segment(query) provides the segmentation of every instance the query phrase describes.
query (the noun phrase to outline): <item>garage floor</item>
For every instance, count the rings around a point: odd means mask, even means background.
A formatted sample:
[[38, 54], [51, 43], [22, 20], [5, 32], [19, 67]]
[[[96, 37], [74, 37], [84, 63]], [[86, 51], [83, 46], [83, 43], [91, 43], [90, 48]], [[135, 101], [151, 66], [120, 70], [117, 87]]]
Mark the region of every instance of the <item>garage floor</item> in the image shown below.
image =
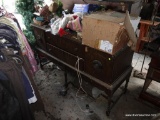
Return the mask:
[[[132, 76], [135, 70], [140, 71], [144, 55], [135, 53], [133, 58], [132, 65], [134, 68], [129, 82], [128, 89], [127, 93], [121, 96], [119, 100], [112, 109], [109, 117], [106, 116], [106, 111], [107, 99], [100, 95], [104, 91], [101, 91], [87, 83], [83, 87], [89, 95], [78, 91], [78, 89], [69, 84], [67, 96], [60, 95], [60, 92], [64, 83], [64, 72], [56, 66], [51, 63], [48, 65], [44, 66], [44, 71], [40, 70], [36, 73], [36, 77], [35, 81], [37, 85], [43, 101], [45, 106], [45, 112], [36, 112], [35, 115], [36, 120], [160, 120], [160, 109], [153, 105], [143, 100], [139, 99], [139, 96], [142, 89], [144, 83], [144, 79], [140, 79]], [[154, 94], [160, 93], [159, 84], [153, 82], [149, 88], [147, 92], [151, 92]], [[68, 80], [72, 81], [76, 86], [78, 79], [76, 74], [68, 73]], [[147, 74], [148, 64], [150, 61], [150, 57], [146, 56], [145, 64], [143, 68], [143, 72]], [[115, 98], [122, 91], [123, 85], [115, 92]], [[93, 97], [89, 96], [92, 95]]]

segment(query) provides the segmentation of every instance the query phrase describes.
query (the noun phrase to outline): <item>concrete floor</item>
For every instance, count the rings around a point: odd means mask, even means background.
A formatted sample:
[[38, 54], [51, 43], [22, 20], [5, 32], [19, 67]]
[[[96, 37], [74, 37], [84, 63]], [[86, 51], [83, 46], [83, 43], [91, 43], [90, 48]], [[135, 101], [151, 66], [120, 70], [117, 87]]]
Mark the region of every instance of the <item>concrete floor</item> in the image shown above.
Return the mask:
[[[64, 71], [63, 71], [59, 69], [55, 66], [51, 69], [50, 70], [50, 65], [46, 66], [45, 65], [44, 71], [40, 70], [36, 73], [36, 77], [35, 81], [37, 85], [45, 106], [45, 110], [46, 114], [42, 112], [36, 112], [35, 115], [36, 120], [152, 120], [160, 120], [160, 109], [153, 105], [143, 100], [139, 100], [139, 95], [142, 89], [144, 83], [144, 79], [140, 79], [132, 76], [135, 70], [139, 70], [140, 72], [143, 59], [144, 58], [142, 54], [140, 54], [134, 53], [133, 62], [132, 60], [132, 65], [134, 68], [129, 82], [128, 89], [127, 93], [121, 96], [119, 100], [112, 109], [109, 117], [106, 116], [106, 111], [107, 99], [102, 96], [100, 96], [94, 99], [94, 98], [89, 96], [89, 95], [78, 93], [80, 94], [76, 95], [78, 89], [74, 87], [71, 85], [69, 85], [68, 92], [66, 96], [61, 96], [59, 93], [62, 88], [62, 86], [64, 83]], [[149, 92], [156, 94], [156, 93], [160, 93], [159, 84], [153, 82], [149, 88]], [[92, 93], [92, 89], [93, 87], [97, 94], [103, 92], [104, 91], [98, 91], [97, 89], [92, 86], [88, 84], [87, 87], [85, 84], [84, 88], [85, 89], [88, 93]], [[147, 73], [148, 68], [148, 64], [150, 61], [150, 57], [147, 56], [145, 62], [143, 69], [143, 73]], [[74, 75], [70, 74], [68, 75], [68, 79], [73, 82], [78, 81], [77, 77]], [[121, 91], [124, 85], [122, 85], [117, 91], [114, 96], [116, 97]], [[89, 109], [86, 109], [86, 105], [89, 105]], [[92, 88], [90, 90], [86, 89], [85, 88]], [[133, 116], [136, 115], [138, 116]]]

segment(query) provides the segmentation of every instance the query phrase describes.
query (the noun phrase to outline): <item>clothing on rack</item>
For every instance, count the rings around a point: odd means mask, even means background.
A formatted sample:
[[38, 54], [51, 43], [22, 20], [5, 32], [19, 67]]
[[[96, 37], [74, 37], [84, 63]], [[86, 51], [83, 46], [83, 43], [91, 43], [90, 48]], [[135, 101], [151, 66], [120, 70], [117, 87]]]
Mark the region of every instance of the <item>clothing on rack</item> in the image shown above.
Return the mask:
[[0, 44], [2, 45], [7, 46], [10, 45], [8, 46], [13, 46], [16, 48], [14, 49], [19, 49], [19, 45], [16, 31], [11, 27], [3, 23], [0, 23], [0, 37], [1, 39], [5, 39], [6, 41], [7, 42]]
[[37, 63], [35, 58], [34, 55], [34, 54], [24, 34], [20, 28], [17, 26], [20, 24], [16, 24], [18, 23], [14, 21], [16, 20], [11, 19], [14, 17], [9, 16], [9, 18], [4, 16], [0, 18], [0, 23], [6, 24], [7, 25], [11, 27], [16, 31], [18, 39], [17, 39], [21, 50], [23, 54], [27, 56], [29, 61], [31, 65], [31, 69], [30, 71], [34, 74], [38, 69]]
[[28, 102], [25, 90], [24, 84], [22, 78], [21, 70], [22, 64], [18, 62], [16, 62], [18, 61], [14, 59], [18, 57], [16, 56], [12, 56], [8, 55], [7, 57], [5, 54], [6, 60], [7, 61], [1, 62], [0, 63], [0, 71], [4, 73], [5, 73], [5, 74], [8, 78], [8, 82], [9, 82], [8, 86], [12, 86], [12, 88], [10, 88], [10, 90], [15, 97], [16, 98], [17, 98], [19, 106], [20, 106], [20, 113], [22, 117], [22, 119], [20, 120], [33, 120], [33, 117], [29, 107], [29, 102]]
[[34, 120], [34, 117], [30, 109], [29, 103], [35, 103], [37, 100], [34, 90], [31, 84], [29, 74], [26, 73], [32, 73], [33, 76], [38, 69], [38, 68], [34, 54], [24, 34], [21, 29], [17, 20], [14, 16], [14, 15], [9, 13], [0, 7], [0, 16], [2, 12], [3, 13], [1, 17], [0, 18], [0, 120]]
[[[0, 23], [0, 38], [4, 38], [2, 39], [6, 41], [6, 42], [0, 44], [1, 48], [5, 48], [8, 47], [15, 49], [13, 50], [19, 50], [20, 48], [18, 41], [17, 43], [17, 38], [18, 38], [16, 33], [14, 29], [11, 27], [3, 23]], [[33, 103], [31, 102], [36, 102], [36, 98], [37, 97], [33, 96], [35, 98], [30, 102]], [[0, 50], [4, 52], [9, 51], [9, 48], [8, 50], [2, 49]], [[31, 97], [27, 98], [30, 99], [31, 99]], [[31, 55], [30, 58], [32, 58]], [[30, 63], [27, 64], [30, 65]]]
[[1, 71], [0, 72], [0, 120], [7, 120], [5, 119], [12, 120], [22, 120], [22, 115], [21, 115], [19, 103], [12, 89], [13, 89], [13, 87], [10, 83], [10, 81], [8, 77]]
[[36, 98], [34, 90], [31, 84], [28, 76], [23, 66], [22, 69], [22, 76], [24, 84], [25, 90], [27, 97], [29, 103], [35, 103], [37, 100], [37, 98]]

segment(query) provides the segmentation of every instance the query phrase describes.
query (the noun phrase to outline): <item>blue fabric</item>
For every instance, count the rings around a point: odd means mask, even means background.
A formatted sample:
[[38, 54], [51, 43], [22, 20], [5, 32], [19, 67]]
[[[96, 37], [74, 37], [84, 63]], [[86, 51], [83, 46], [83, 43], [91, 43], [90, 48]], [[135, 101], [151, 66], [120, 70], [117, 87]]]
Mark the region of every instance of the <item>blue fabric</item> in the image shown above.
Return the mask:
[[93, 12], [99, 9], [101, 7], [99, 5], [93, 4], [74, 4], [73, 13], [79, 12], [84, 13], [88, 13]]
[[25, 89], [26, 94], [28, 99], [33, 97], [34, 96], [32, 88], [29, 81], [24, 73], [22, 71], [22, 76]]
[[101, 7], [99, 5], [93, 4], [89, 4], [89, 8], [88, 12], [91, 13], [89, 12], [93, 12], [99, 9]]
[[84, 13], [88, 13], [89, 5], [90, 4], [74, 4], [73, 13], [79, 12]]

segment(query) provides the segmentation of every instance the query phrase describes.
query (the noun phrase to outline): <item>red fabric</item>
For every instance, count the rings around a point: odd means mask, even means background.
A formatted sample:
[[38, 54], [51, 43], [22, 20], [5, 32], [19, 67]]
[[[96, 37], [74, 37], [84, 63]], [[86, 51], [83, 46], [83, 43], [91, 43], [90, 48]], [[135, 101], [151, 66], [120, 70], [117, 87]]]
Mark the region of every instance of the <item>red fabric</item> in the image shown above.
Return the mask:
[[64, 35], [69, 34], [62, 28], [60, 28], [58, 34], [59, 32], [60, 37], [62, 37]]
[[73, 17], [75, 20], [78, 16], [77, 15], [73, 15]]

